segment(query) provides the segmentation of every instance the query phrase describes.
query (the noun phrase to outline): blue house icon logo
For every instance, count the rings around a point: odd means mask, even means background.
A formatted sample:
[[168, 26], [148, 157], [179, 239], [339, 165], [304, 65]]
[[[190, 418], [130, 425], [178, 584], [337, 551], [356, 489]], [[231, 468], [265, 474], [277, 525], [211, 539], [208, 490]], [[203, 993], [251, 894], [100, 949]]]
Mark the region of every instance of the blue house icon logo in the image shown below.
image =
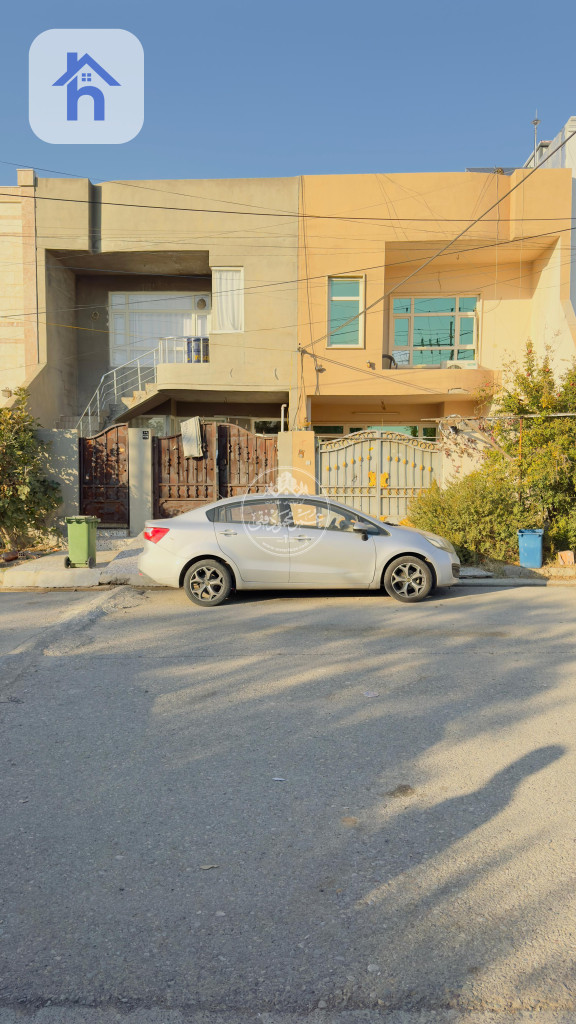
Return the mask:
[[101, 88], [91, 84], [82, 84], [93, 82], [93, 73], [104, 83], [109, 86], [117, 87], [121, 84], [87, 53], [79, 58], [77, 52], [67, 52], [67, 67], [65, 73], [52, 84], [57, 87], [66, 87], [67, 93], [67, 121], [78, 121], [78, 101], [83, 96], [90, 96], [93, 101], [93, 121], [105, 121], [105, 97]]
[[144, 125], [144, 52], [140, 40], [132, 33], [123, 29], [105, 29], [66, 28], [48, 29], [37, 36], [29, 47], [29, 123], [34, 134], [47, 143], [60, 145], [96, 145], [123, 144], [135, 138]]

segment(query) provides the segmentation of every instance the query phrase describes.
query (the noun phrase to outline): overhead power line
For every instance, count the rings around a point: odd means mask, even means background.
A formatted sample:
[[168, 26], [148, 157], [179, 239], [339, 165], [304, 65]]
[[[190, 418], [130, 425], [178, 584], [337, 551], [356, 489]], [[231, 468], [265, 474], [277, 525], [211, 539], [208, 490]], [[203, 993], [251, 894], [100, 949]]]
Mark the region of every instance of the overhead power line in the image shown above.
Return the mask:
[[[187, 280], [205, 279], [210, 276], [210, 272], [187, 275], [173, 273], [159, 274], [142, 271], [129, 271], [91, 268], [65, 263], [61, 269], [77, 270], [114, 277], [163, 277]], [[574, 230], [570, 227], [551, 232], [545, 232], [516, 239], [507, 239], [490, 243], [481, 244], [458, 250], [455, 254], [459, 256], [471, 252], [516, 244], [541, 238], [554, 237], [562, 233]], [[244, 288], [245, 293], [271, 288], [277, 288], [315, 281], [324, 281], [327, 274], [318, 274], [279, 281], [250, 285]], [[355, 268], [346, 271], [346, 274], [364, 273], [373, 270], [386, 270], [415, 262], [418, 257], [402, 260], [382, 263]], [[19, 316], [43, 315], [47, 310], [34, 310], [27, 312], [15, 312], [0, 315], [0, 319], [12, 319]], [[49, 312], [79, 310], [94, 307], [97, 303], [64, 307]], [[151, 299], [139, 299], [140, 302], [159, 303], [162, 293], [158, 292]], [[211, 291], [212, 298], [235, 291], [235, 289], [224, 289], [217, 292]], [[36, 265], [36, 261], [30, 261], [21, 265]]]
[[[450, 241], [443, 246], [426, 260], [416, 269], [353, 316], [339, 325], [337, 330], [341, 330], [356, 321], [363, 315], [380, 303], [391, 294], [410, 280], [441, 256], [465, 234], [494, 210], [518, 188], [525, 185], [526, 181], [534, 174], [541, 169], [544, 164], [570, 141], [576, 134], [576, 130], [574, 130], [552, 150], [548, 153], [542, 161], [532, 169], [518, 182], [492, 204], [484, 212], [474, 219]], [[310, 343], [312, 348], [321, 341], [330, 336], [331, 332], [329, 331]], [[301, 349], [310, 355], [315, 355], [302, 345]]]

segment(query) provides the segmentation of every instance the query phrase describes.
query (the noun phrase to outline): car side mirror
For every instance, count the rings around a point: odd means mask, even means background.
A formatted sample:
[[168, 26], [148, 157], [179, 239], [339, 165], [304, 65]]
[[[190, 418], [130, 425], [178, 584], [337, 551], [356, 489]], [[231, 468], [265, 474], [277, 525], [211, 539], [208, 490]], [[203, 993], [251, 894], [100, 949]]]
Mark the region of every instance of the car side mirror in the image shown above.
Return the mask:
[[372, 524], [358, 522], [353, 525], [353, 532], [359, 533], [362, 537], [363, 540], [367, 540], [368, 535], [377, 535], [379, 532], [378, 528]]

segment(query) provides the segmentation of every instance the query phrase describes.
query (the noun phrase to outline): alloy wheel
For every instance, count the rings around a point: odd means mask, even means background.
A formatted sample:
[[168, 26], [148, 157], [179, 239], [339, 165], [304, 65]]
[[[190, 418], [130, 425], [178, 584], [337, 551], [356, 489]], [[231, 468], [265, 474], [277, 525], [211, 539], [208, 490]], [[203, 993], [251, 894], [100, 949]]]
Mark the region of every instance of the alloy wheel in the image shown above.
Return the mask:
[[196, 598], [204, 603], [210, 603], [218, 599], [221, 595], [226, 585], [223, 573], [213, 566], [205, 566], [201, 565], [191, 573], [189, 583], [190, 590]]
[[403, 562], [394, 569], [390, 580], [390, 584], [395, 593], [404, 598], [413, 598], [418, 596], [424, 592], [428, 585], [428, 581], [421, 565], [411, 561]]

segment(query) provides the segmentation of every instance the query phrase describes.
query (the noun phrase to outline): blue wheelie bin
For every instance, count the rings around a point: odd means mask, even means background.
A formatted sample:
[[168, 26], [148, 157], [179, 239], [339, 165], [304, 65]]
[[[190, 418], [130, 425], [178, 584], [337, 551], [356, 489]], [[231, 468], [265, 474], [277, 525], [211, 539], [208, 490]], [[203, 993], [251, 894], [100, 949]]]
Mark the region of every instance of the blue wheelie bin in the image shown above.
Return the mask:
[[521, 566], [529, 568], [541, 568], [543, 559], [542, 551], [543, 545], [543, 529], [539, 528], [533, 529], [524, 529], [518, 530], [518, 537], [520, 561]]

